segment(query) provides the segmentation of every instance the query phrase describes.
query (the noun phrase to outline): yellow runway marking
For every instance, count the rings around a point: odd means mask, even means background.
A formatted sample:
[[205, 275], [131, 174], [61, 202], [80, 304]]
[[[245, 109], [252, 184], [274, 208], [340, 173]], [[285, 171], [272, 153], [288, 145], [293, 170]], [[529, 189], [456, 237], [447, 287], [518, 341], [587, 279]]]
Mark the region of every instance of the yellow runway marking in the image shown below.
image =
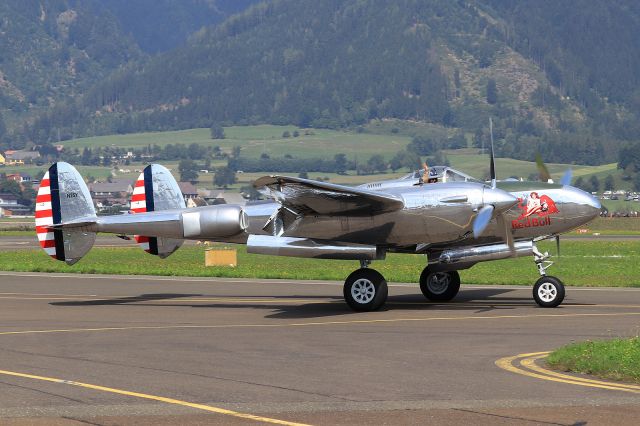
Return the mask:
[[256, 421], [266, 423], [293, 426], [308, 426], [304, 424], [259, 416], [246, 413], [242, 413], [213, 406], [190, 402], [159, 396], [123, 390], [85, 383], [61, 379], [3, 370], [0, 370], [0, 374], [17, 377], [37, 380], [69, 385], [79, 387], [100, 391], [145, 399], [171, 404], [183, 406], [219, 414]]
[[73, 333], [107, 331], [148, 330], [193, 329], [223, 329], [246, 328], [279, 328], [298, 327], [367, 324], [384, 324], [408, 322], [453, 321], [476, 320], [515, 319], [550, 318], [602, 317], [636, 316], [640, 316], [640, 312], [628, 312], [626, 313], [603, 313], [549, 314], [514, 315], [472, 316], [448, 317], [406, 318], [363, 320], [335, 321], [268, 324], [229, 324], [207, 325], [181, 325], [113, 327], [68, 329], [20, 330], [0, 332], [0, 335], [45, 334], [52, 333]]
[[[546, 358], [550, 352], [537, 352], [535, 353], [521, 354], [499, 359], [495, 363], [498, 367], [510, 372], [534, 378], [561, 383], [590, 387], [627, 392], [640, 394], [640, 386], [583, 378], [560, 373], [541, 367], [535, 363], [537, 360]], [[514, 365], [514, 362], [519, 362], [522, 368]]]

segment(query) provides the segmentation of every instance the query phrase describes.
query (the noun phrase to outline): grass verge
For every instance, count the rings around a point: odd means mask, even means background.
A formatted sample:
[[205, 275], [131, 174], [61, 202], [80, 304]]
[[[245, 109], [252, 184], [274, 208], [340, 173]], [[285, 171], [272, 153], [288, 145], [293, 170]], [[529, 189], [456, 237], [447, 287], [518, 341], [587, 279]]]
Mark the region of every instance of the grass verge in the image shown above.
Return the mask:
[[[247, 254], [244, 246], [238, 246], [238, 264], [237, 268], [204, 266], [204, 246], [186, 246], [165, 260], [147, 254], [137, 248], [95, 248], [77, 264], [71, 267], [51, 259], [39, 250], [20, 250], [0, 252], [0, 269], [5, 271], [122, 274], [251, 278], [272, 278], [308, 280], [314, 279], [342, 281], [359, 265], [353, 261], [323, 260], [254, 255]], [[613, 242], [593, 241], [568, 241], [563, 243], [563, 254], [548, 272], [561, 278], [567, 286], [601, 286], [640, 287], [640, 243], [632, 241]], [[462, 282], [466, 284], [508, 284], [531, 285], [539, 278], [531, 258], [521, 258], [481, 263], [468, 270], [461, 271]], [[389, 282], [416, 282], [426, 261], [422, 255], [390, 254], [385, 261], [374, 262], [373, 267], [384, 275]], [[540, 249], [554, 253], [554, 244], [546, 242], [538, 245]]]
[[551, 353], [547, 359], [548, 365], [554, 369], [594, 375], [602, 378], [640, 383], [640, 337], [637, 336], [629, 339], [616, 339], [604, 341], [590, 341], [572, 344], [561, 348]]

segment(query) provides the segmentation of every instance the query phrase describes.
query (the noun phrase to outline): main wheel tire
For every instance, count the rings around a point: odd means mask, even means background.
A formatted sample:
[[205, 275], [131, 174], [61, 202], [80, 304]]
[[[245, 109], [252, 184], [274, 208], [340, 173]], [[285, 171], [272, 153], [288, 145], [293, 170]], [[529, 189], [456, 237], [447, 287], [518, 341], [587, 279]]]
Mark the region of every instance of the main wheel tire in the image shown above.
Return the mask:
[[438, 272], [432, 272], [428, 266], [423, 271], [420, 277], [420, 288], [424, 296], [431, 301], [443, 302], [452, 300], [458, 293], [460, 288], [460, 277], [458, 271]]
[[551, 308], [559, 306], [562, 302], [565, 296], [565, 288], [563, 283], [558, 278], [551, 276], [544, 276], [537, 280], [533, 288], [533, 298], [540, 307]]
[[383, 276], [378, 272], [367, 268], [363, 268], [352, 272], [345, 281], [343, 292], [345, 300], [353, 310], [362, 312], [373, 311], [377, 310], [383, 306], [386, 301], [388, 293], [387, 283]]

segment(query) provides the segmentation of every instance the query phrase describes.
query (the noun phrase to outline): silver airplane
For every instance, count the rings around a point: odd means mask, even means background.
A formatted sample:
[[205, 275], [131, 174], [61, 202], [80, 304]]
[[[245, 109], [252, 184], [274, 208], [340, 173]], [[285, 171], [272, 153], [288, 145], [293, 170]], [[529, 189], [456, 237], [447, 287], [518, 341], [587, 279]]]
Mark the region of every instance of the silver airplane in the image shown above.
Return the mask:
[[387, 282], [380, 273], [369, 267], [372, 261], [384, 260], [386, 253], [425, 254], [426, 264], [419, 278], [420, 289], [428, 300], [440, 302], [451, 301], [460, 289], [459, 270], [467, 269], [480, 262], [531, 255], [540, 275], [533, 288], [533, 297], [540, 307], [556, 307], [564, 300], [564, 284], [557, 278], [545, 274], [551, 263], [549, 254], [538, 251], [535, 242], [554, 237], [583, 225], [599, 215], [601, 207], [597, 199], [585, 192], [569, 185], [572, 175], [566, 173], [561, 183], [496, 181], [493, 154], [491, 149], [491, 182], [482, 182], [449, 167], [432, 167], [426, 172], [418, 171], [401, 178], [351, 187], [293, 177], [265, 176], [253, 184], [272, 199], [247, 205], [215, 205], [187, 209], [176, 181], [165, 167], [155, 164], [147, 166], [136, 182], [129, 214], [97, 217], [87, 185], [75, 168], [64, 162], [55, 163], [48, 170], [41, 183], [36, 200], [36, 231], [42, 248], [53, 258], [73, 265], [91, 249], [97, 232], [113, 233], [127, 239], [130, 234], [146, 252], [165, 258], [179, 248], [185, 239], [246, 244], [248, 253], [270, 255], [359, 261], [360, 267], [345, 279], [343, 292], [346, 303], [355, 311], [372, 311], [381, 308], [387, 300]]

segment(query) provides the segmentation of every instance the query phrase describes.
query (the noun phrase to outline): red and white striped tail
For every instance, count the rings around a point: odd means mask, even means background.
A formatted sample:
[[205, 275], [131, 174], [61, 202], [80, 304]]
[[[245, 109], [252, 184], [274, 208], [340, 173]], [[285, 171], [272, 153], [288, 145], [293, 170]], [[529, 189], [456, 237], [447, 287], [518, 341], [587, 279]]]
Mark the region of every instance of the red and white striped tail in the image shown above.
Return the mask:
[[65, 262], [69, 265], [76, 264], [91, 248], [95, 240], [95, 233], [85, 228], [79, 229], [79, 222], [84, 225], [95, 224], [97, 219], [89, 191], [82, 177], [74, 167], [64, 162], [58, 162], [51, 165], [41, 180], [36, 199], [35, 214], [35, 227], [39, 242], [44, 251], [54, 259]]
[[[131, 213], [143, 213], [186, 208], [182, 194], [177, 183], [168, 169], [160, 165], [154, 164], [145, 167], [135, 184], [134, 191], [131, 198]], [[148, 253], [164, 258], [176, 251], [182, 244], [182, 240], [163, 237], [135, 235], [134, 239], [139, 246]]]
[[[64, 260], [64, 253], [58, 253], [56, 250], [56, 233], [48, 227], [54, 224], [51, 192], [50, 175], [48, 170], [43, 177], [40, 184], [36, 199], [35, 214], [35, 227], [40, 245], [48, 255], [55, 259]], [[62, 243], [60, 240], [57, 245], [60, 247]], [[63, 238], [61, 232], [59, 238]], [[59, 209], [60, 206], [55, 207]]]
[[[145, 172], [142, 172], [138, 178], [135, 185], [131, 200], [131, 211], [134, 213], [143, 213], [147, 212], [147, 195], [145, 189]], [[157, 249], [153, 252], [153, 246], [157, 247], [157, 240], [153, 237], [134, 235], [134, 238], [137, 244], [145, 251], [151, 254], [157, 254]], [[153, 197], [152, 192], [149, 196]]]

